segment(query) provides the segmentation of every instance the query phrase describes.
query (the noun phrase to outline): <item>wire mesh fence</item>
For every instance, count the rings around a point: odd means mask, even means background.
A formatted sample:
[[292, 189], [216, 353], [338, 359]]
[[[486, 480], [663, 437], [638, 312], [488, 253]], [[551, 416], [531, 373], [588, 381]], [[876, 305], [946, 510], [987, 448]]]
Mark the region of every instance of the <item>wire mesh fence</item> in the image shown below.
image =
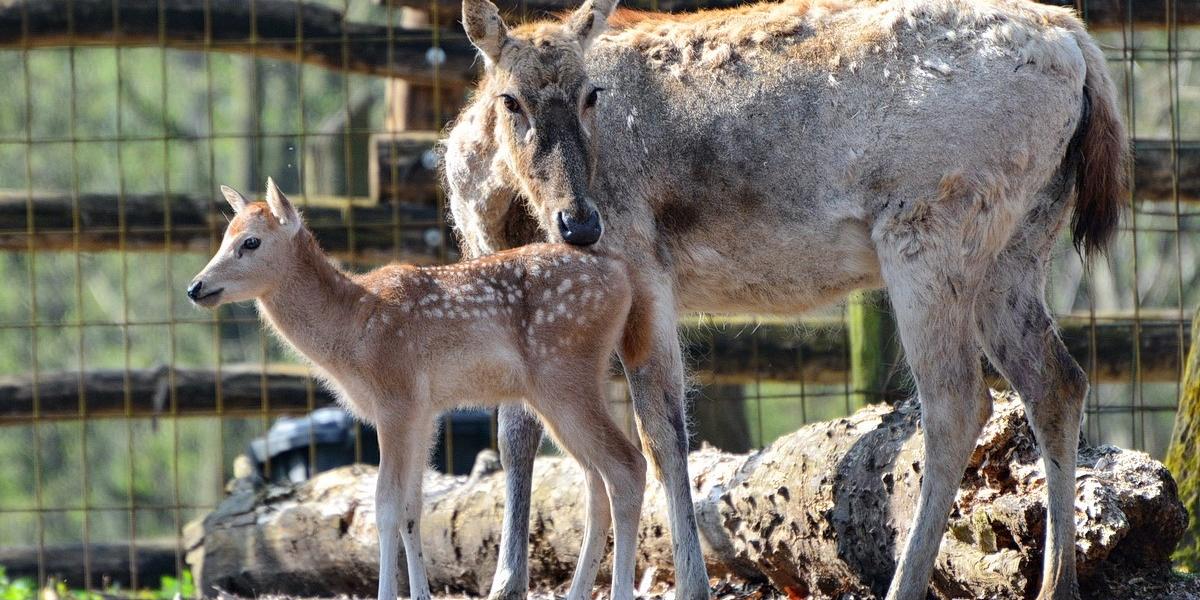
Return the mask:
[[[236, 460], [282, 416], [304, 415], [333, 401], [305, 368], [262, 329], [252, 306], [227, 306], [211, 314], [191, 307], [181, 290], [221, 240], [225, 217], [215, 189], [223, 183], [251, 193], [272, 175], [303, 209], [320, 242], [356, 271], [391, 259], [430, 264], [458, 258], [437, 179], [436, 135], [467, 98], [473, 57], [456, 22], [454, 3], [334, 1], [300, 4], [285, 0], [179, 2], [175, 0], [33, 0], [0, 6], [0, 108], [0, 316], [0, 567], [20, 564], [40, 582], [54, 574], [86, 590], [134, 590], [157, 585], [161, 573], [184, 579], [185, 525], [218, 504]], [[1138, 2], [1095, 0], [1077, 6], [1106, 50], [1138, 156], [1129, 217], [1110, 256], [1086, 270], [1065, 240], [1057, 251], [1048, 293], [1069, 345], [1091, 376], [1086, 438], [1162, 454], [1169, 439], [1192, 313], [1198, 302], [1200, 243], [1200, 10], [1185, 0]], [[863, 355], [895, 341], [885, 323], [863, 334], [862, 323], [887, 303], [878, 295], [857, 295], [848, 302], [798, 319], [690, 316], [683, 331], [694, 376], [692, 416], [696, 439], [736, 452], [758, 448], [805, 423], [843, 416], [865, 402], [895, 399], [907, 389], [902, 357], [888, 353], [870, 377], [860, 377]], [[495, 423], [477, 415], [446, 420], [437, 467], [461, 470], [479, 445], [495, 444]], [[632, 429], [627, 392], [614, 382], [613, 411]], [[352, 456], [370, 459], [372, 438], [360, 430], [350, 440]], [[504, 8], [531, 16], [556, 5], [523, 1]], [[317, 433], [299, 447], [311, 467], [318, 463]], [[645, 8], [689, 9], [696, 0], [651, 4]]]

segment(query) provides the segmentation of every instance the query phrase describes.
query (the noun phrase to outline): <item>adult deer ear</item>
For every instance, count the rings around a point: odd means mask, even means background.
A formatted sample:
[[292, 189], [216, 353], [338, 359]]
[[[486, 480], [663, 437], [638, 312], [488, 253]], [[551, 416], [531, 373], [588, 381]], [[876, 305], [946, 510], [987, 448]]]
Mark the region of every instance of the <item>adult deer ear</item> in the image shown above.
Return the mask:
[[226, 185], [221, 185], [220, 190], [227, 201], [236, 213], [242, 212], [248, 204], [248, 202], [242, 194], [236, 190]]
[[284, 195], [272, 178], [268, 178], [267, 185], [266, 201], [272, 214], [276, 218], [289, 234], [294, 234], [299, 230], [301, 221], [299, 214], [288, 198]]
[[508, 29], [500, 16], [498, 8], [489, 0], [463, 0], [462, 9], [463, 23], [466, 34], [472, 43], [483, 55], [489, 66], [498, 62], [504, 45], [508, 36]]
[[617, 6], [617, 0], [586, 0], [579, 8], [570, 15], [566, 22], [568, 28], [578, 36], [581, 47], [586, 51], [594, 40], [606, 29], [608, 19]]

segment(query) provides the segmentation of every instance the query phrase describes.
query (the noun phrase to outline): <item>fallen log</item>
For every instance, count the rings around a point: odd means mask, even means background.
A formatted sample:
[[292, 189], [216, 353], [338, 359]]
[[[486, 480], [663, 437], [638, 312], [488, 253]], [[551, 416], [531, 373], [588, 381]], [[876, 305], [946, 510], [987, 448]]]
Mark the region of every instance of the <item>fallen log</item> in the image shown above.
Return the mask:
[[[868, 597], [883, 591], [894, 568], [894, 556], [913, 511], [921, 478], [922, 440], [915, 401], [897, 407], [871, 406], [845, 419], [809, 425], [754, 454], [735, 455], [704, 449], [690, 455], [693, 495], [710, 574], [765, 581], [792, 597]], [[378, 568], [373, 496], [375, 469], [357, 466], [327, 472], [298, 487], [265, 487], [248, 479], [236, 480], [233, 493], [214, 512], [188, 526], [188, 561], [204, 590], [222, 589], [236, 594], [369, 595], [375, 591]], [[998, 394], [996, 411], [972, 457], [943, 542], [932, 587], [937, 598], [1029, 598], [1037, 591], [1044, 524], [1044, 473], [1018, 400], [1010, 394]], [[1120, 586], [1104, 574], [1136, 572], [1143, 582], [1170, 580], [1170, 557], [1187, 521], [1168, 470], [1144, 453], [1104, 446], [1081, 448], [1077, 498], [1077, 560], [1085, 598], [1105, 598]], [[504, 477], [479, 472], [466, 479], [427, 474], [423, 548], [433, 589], [485, 593], [496, 562]], [[531, 576], [536, 585], [553, 586], [569, 580], [582, 529], [582, 475], [570, 460], [544, 457], [536, 463], [530, 540]], [[671, 569], [664, 497], [659, 486], [650, 485], [639, 535], [639, 569], [669, 576]]]

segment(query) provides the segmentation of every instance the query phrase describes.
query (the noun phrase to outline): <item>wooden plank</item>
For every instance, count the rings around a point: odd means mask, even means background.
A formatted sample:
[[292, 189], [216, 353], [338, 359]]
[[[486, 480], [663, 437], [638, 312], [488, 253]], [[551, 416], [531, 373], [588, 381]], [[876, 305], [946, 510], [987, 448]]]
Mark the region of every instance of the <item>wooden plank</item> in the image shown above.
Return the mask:
[[[0, 424], [26, 422], [33, 416], [33, 400], [35, 391], [43, 418], [79, 418], [129, 415], [145, 417], [163, 414], [216, 415], [219, 388], [223, 414], [257, 415], [266, 409], [273, 414], [296, 413], [334, 402], [332, 396], [297, 369], [271, 368], [264, 372], [260, 366], [226, 366], [219, 374], [209, 369], [147, 369], [41, 373], [36, 388], [28, 377], [0, 377]], [[708, 385], [724, 385], [767, 381], [804, 382], [816, 385], [845, 385], [849, 376], [847, 334], [843, 323], [684, 325], [682, 335], [694, 378]], [[1094, 345], [1097, 364], [1091, 375], [1093, 383], [1127, 383], [1133, 381], [1135, 324], [1131, 322], [1103, 322], [1092, 328], [1088, 322], [1070, 318], [1064, 322], [1063, 337], [1075, 358], [1088, 369]], [[1180, 360], [1189, 347], [1180, 348], [1180, 323], [1166, 320], [1146, 321], [1140, 324], [1140, 378], [1147, 382], [1179, 380]], [[84, 394], [84, 413], [80, 409], [80, 389]]]
[[[792, 324], [696, 326], [685, 327], [683, 337], [696, 380], [708, 383], [750, 383], [760, 380], [796, 382], [823, 385], [845, 385], [851, 383], [848, 336], [845, 326], [841, 322], [801, 323]], [[1177, 381], [1180, 375], [1181, 360], [1190, 346], [1188, 337], [1183, 337], [1184, 348], [1180, 348], [1180, 322], [1168, 319], [1145, 319], [1137, 326], [1132, 320], [1106, 319], [1093, 327], [1085, 318], [1069, 317], [1060, 321], [1064, 341], [1077, 361], [1087, 370], [1093, 383], [1129, 383], [1133, 381], [1135, 364], [1140, 364], [1139, 376], [1143, 382]], [[989, 383], [1003, 386], [1002, 380], [993, 372], [988, 372]], [[1138, 349], [1135, 356], [1135, 329]]]
[[[224, 215], [229, 209], [222, 199], [180, 194], [128, 194], [124, 196], [109, 194], [82, 194], [76, 199], [64, 193], [35, 193], [31, 198], [21, 192], [0, 192], [0, 250], [21, 251], [32, 249], [38, 251], [69, 250], [99, 251], [119, 249], [153, 251], [168, 248], [196, 251], [210, 251], [220, 239], [226, 223]], [[305, 205], [303, 198], [297, 198], [307, 222], [325, 249], [338, 256], [369, 260], [396, 259], [421, 264], [437, 261], [441, 239], [451, 239], [447, 228], [438, 229], [438, 211], [436, 206], [399, 203], [386, 206], [355, 206], [344, 208]], [[27, 213], [32, 211], [32, 231]], [[78, 233], [73, 229], [77, 214]]]
[[[437, 44], [443, 53], [429, 53], [434, 41], [431, 30], [393, 27], [383, 24], [348, 22], [340, 12], [321, 5], [283, 0], [205, 0], [39, 0], [0, 3], [0, 48], [21, 48], [67, 46], [164, 46], [190, 50], [232, 52], [310, 64], [352, 72], [394, 77], [421, 82], [473, 79], [474, 52], [464, 36], [440, 34]], [[441, 62], [435, 65], [427, 58], [441, 56]]]
[[[372, 197], [380, 201], [388, 202], [396, 200], [415, 203], [433, 203], [434, 184], [438, 182], [436, 171], [418, 167], [418, 160], [426, 150], [434, 149], [437, 133], [407, 132], [399, 134], [373, 136], [371, 166], [375, 170], [372, 175]], [[1179, 190], [1179, 201], [1185, 203], [1200, 203], [1200, 141], [1181, 141], [1173, 151], [1171, 141], [1155, 140], [1134, 140], [1135, 162], [1134, 166], [1135, 196], [1140, 201], [1173, 202], [1177, 178]], [[395, 178], [388, 157], [396, 161]]]
[[[84, 46], [161, 46], [200, 51], [215, 50], [318, 65], [337, 70], [394, 77], [414, 82], [467, 82], [475, 79], [476, 54], [457, 25], [460, 0], [391, 0], [396, 6], [431, 9], [437, 4], [440, 24], [454, 30], [440, 33], [435, 51], [431, 30], [345, 21], [341, 12], [319, 5], [287, 0], [209, 0], [202, 2], [183, 0], [42, 0], [0, 3], [0, 48], [22, 48]], [[1088, 0], [1085, 13], [1092, 29], [1119, 29], [1130, 24], [1139, 29], [1164, 27], [1171, 23], [1187, 26], [1200, 24], [1200, 4], [1193, 2], [1127, 2], [1123, 0]], [[576, 0], [503, 0], [498, 4], [514, 21], [523, 16], [539, 17], [578, 6]], [[741, 5], [741, 0], [629, 0], [627, 7], [674, 12]], [[1052, 4], [1074, 4], [1059, 0], [1046, 0]]]
[[[88, 555], [92, 587], [100, 587], [103, 581], [129, 589], [133, 584], [133, 570], [131, 566], [130, 543], [95, 543], [91, 544], [52, 544], [40, 549], [35, 546], [0, 547], [0, 562], [10, 579], [29, 577], [37, 581], [39, 574], [39, 557], [46, 577], [66, 583], [72, 589], [84, 588], [85, 584], [84, 556]], [[162, 576], [176, 577], [177, 573], [177, 547], [175, 541], [138, 541], [134, 546], [134, 560], [131, 565], [137, 568], [137, 588], [156, 588]]]
[[[183, 415], [210, 415], [218, 413], [218, 396], [222, 415], [259, 415], [265, 410], [273, 414], [299, 413], [332, 403], [334, 399], [329, 393], [296, 369], [270, 368], [264, 371], [260, 366], [237, 365], [223, 367], [220, 373], [210, 369], [167, 368], [44, 373], [39, 375], [36, 387], [30, 377], [11, 377], [0, 379], [0, 423], [27, 420], [33, 416], [34, 393], [39, 405], [38, 416], [45, 418], [109, 417], [120, 416], [152, 417], [173, 413]], [[80, 391], [84, 394], [84, 413], [80, 409]]]
[[1173, 150], [1173, 143], [1167, 140], [1134, 140], [1134, 191], [1136, 199], [1167, 202], [1173, 201], [1175, 187], [1178, 186], [1179, 201], [1189, 203], [1200, 202], [1200, 141], [1190, 141], [1182, 142]]
[[438, 157], [435, 150], [438, 134], [432, 131], [415, 131], [390, 134], [375, 134], [371, 136], [369, 160], [370, 197], [377, 203], [401, 202], [416, 205], [437, 206], [437, 192], [440, 181], [438, 173]]
[[[1200, 3], [1189, 0], [1081, 0], [1038, 0], [1043, 4], [1074, 7], [1082, 4], [1082, 14], [1091, 30], [1120, 29], [1131, 25], [1138, 29], [1165, 28], [1173, 22], [1181, 26], [1200, 26]], [[578, 7], [581, 3], [577, 0], [493, 0], [509, 20], [543, 18], [551, 14]], [[725, 8], [747, 4], [744, 0], [623, 0], [621, 6], [635, 9], [668, 12], [690, 12], [702, 9]], [[377, 3], [389, 2], [394, 6], [412, 7], [429, 10], [436, 3], [441, 15], [457, 17], [461, 11], [461, 0], [373, 0]]]

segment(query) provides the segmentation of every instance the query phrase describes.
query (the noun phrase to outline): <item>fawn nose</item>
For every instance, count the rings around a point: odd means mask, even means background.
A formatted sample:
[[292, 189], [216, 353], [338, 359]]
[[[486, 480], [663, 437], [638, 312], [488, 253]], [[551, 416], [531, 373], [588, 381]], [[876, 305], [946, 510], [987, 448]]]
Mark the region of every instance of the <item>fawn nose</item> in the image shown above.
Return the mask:
[[195, 280], [188, 285], [186, 292], [187, 296], [192, 300], [198, 300], [201, 294], [201, 290], [203, 286], [203, 282], [200, 280]]
[[596, 243], [602, 235], [602, 226], [599, 214], [595, 209], [590, 209], [583, 220], [578, 220], [566, 211], [560, 211], [557, 218], [559, 230], [565, 242], [578, 246], [588, 246]]

